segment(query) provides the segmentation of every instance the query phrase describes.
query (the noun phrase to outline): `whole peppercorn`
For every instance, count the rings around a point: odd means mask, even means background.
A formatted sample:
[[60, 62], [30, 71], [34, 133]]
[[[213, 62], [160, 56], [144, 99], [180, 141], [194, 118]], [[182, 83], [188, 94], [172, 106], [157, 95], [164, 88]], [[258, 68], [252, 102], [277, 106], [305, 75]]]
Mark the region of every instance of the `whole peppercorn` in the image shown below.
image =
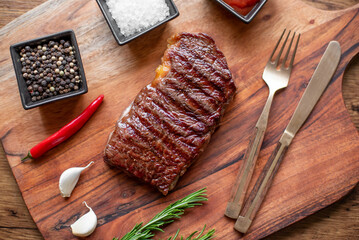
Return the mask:
[[22, 67], [21, 72], [25, 81], [26, 85], [32, 101], [37, 101], [49, 97], [78, 90], [81, 85], [81, 79], [78, 67], [76, 64], [77, 62], [74, 49], [70, 42], [62, 39], [58, 42], [50, 40], [47, 44], [46, 42], [41, 45], [33, 46], [35, 47], [26, 46], [19, 51]]

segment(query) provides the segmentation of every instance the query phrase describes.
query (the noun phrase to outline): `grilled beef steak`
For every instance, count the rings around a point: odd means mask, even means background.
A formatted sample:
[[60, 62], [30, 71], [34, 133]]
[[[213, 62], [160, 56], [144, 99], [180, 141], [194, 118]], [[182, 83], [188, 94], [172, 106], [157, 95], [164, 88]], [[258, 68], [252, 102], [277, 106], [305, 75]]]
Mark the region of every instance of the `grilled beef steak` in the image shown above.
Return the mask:
[[217, 127], [227, 105], [232, 98], [236, 89], [229, 70], [223, 53], [217, 48], [213, 39], [205, 34], [180, 33], [173, 36], [169, 39], [169, 45], [162, 59], [162, 63], [157, 69], [154, 81], [142, 89], [133, 102], [125, 111], [117, 123], [113, 132], [110, 136], [105, 151], [104, 160], [109, 164], [119, 168], [130, 174], [139, 178], [155, 187], [165, 195], [174, 188], [180, 176], [184, 174], [189, 166], [199, 157], [209, 142], [212, 134]]

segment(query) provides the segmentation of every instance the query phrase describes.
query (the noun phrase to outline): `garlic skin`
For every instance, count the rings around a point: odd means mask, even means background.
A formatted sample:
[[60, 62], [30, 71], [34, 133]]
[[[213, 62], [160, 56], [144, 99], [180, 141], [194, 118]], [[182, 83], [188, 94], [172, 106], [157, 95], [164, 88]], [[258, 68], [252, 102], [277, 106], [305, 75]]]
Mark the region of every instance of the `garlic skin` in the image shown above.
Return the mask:
[[86, 167], [76, 167], [70, 168], [64, 171], [61, 175], [59, 181], [59, 187], [61, 194], [62, 197], [70, 197], [72, 192], [76, 185], [79, 179], [80, 175], [82, 171], [90, 166], [95, 162], [91, 161]]
[[83, 202], [90, 211], [81, 217], [74, 223], [70, 226], [72, 230], [72, 234], [79, 237], [86, 237], [90, 235], [95, 229], [97, 225], [97, 217], [93, 210], [89, 207], [85, 201]]

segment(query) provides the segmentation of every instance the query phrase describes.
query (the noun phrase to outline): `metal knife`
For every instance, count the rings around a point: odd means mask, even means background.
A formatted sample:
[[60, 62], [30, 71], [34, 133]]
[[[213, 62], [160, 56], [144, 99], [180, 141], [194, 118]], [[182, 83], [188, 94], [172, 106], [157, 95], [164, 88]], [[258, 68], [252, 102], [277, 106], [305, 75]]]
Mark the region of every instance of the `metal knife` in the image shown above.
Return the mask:
[[290, 121], [280, 139], [274, 151], [270, 157], [258, 179], [246, 203], [235, 224], [235, 229], [242, 233], [246, 233], [250, 226], [261, 204], [265, 197], [265, 195], [271, 184], [273, 178], [277, 171], [285, 153], [292, 140], [311, 112], [333, 76], [340, 61], [341, 53], [340, 44], [335, 41], [331, 41], [328, 46], [317, 67], [299, 103]]

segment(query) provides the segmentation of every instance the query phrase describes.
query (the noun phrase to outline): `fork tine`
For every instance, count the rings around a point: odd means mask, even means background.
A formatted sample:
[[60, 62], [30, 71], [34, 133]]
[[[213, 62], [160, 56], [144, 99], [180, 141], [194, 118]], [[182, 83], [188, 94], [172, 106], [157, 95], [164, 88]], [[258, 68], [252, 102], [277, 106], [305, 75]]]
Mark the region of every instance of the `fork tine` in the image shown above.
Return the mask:
[[282, 53], [287, 42], [289, 36], [291, 32], [291, 29], [288, 33], [286, 38], [283, 44], [277, 57], [275, 61], [275, 65], [276, 67], [280, 59]]
[[294, 50], [293, 53], [289, 66], [289, 68], [290, 70], [293, 66], [293, 64], [296, 53], [298, 45], [298, 43], [301, 35], [299, 32], [299, 36], [298, 34], [296, 45]]
[[273, 51], [270, 56], [269, 61], [270, 63], [272, 61], [272, 57], [273, 57], [277, 48], [280, 43], [283, 36], [286, 31], [286, 30], [285, 28], [281, 36], [276, 44], [276, 45]]
[[290, 42], [288, 49], [284, 58], [282, 62], [281, 68], [285, 68], [285, 64], [286, 62], [291, 49], [294, 38], [295, 38], [296, 33], [295, 31]]

